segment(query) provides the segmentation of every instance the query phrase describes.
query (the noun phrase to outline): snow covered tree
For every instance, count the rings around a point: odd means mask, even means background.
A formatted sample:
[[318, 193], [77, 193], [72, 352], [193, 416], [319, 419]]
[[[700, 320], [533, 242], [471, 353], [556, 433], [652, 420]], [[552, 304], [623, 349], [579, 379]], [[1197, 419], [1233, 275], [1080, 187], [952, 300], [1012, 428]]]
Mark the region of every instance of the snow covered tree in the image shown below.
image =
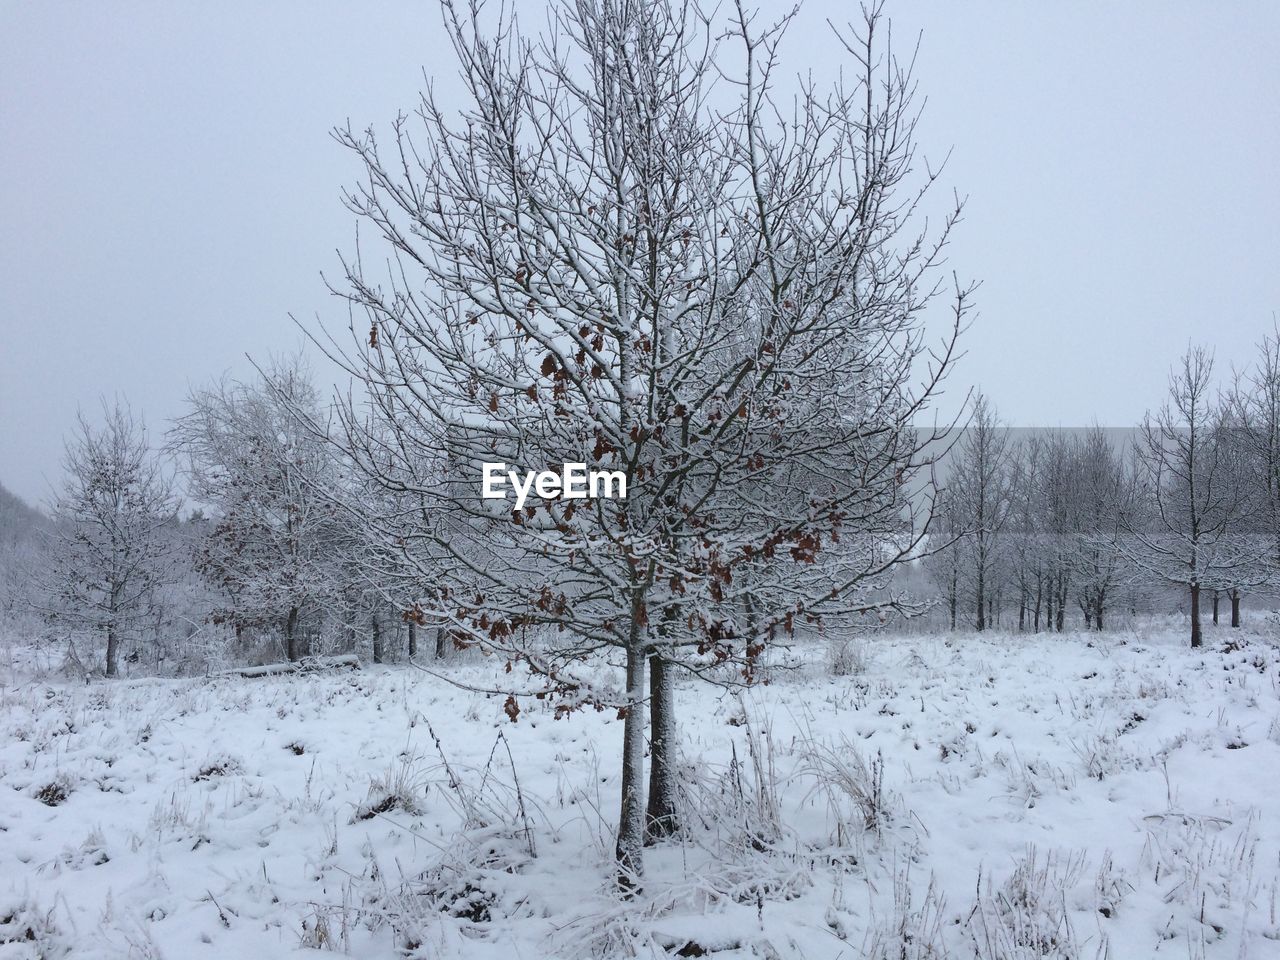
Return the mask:
[[39, 573], [45, 560], [46, 533], [49, 523], [48, 518], [0, 485], [0, 627], [28, 618], [38, 605], [37, 589]]
[[1071, 491], [1070, 541], [1065, 556], [1077, 602], [1084, 615], [1087, 629], [1104, 630], [1109, 602], [1118, 588], [1129, 579], [1120, 549], [1121, 518], [1131, 510], [1135, 479], [1126, 469], [1115, 447], [1101, 428], [1096, 426], [1072, 444], [1070, 477]]
[[960, 612], [961, 593], [965, 581], [961, 571], [965, 564], [965, 533], [964, 520], [948, 490], [941, 490], [938, 495], [930, 537], [929, 549], [925, 558], [925, 567], [945, 606], [948, 626], [953, 632], [957, 629]]
[[1147, 416], [1139, 430], [1137, 454], [1143, 475], [1142, 493], [1149, 505], [1145, 522], [1134, 522], [1133, 514], [1126, 523], [1125, 554], [1159, 580], [1185, 588], [1189, 594], [1191, 647], [1202, 646], [1200, 599], [1203, 586], [1232, 580], [1259, 560], [1256, 543], [1227, 536], [1246, 511], [1246, 500], [1239, 470], [1233, 469], [1229, 433], [1222, 428], [1220, 411], [1212, 392], [1213, 357], [1201, 347], [1190, 348], [1170, 376], [1168, 400], [1160, 410]]
[[109, 407], [105, 404], [102, 426], [95, 426], [82, 413], [78, 418], [78, 430], [65, 447], [64, 483], [51, 506], [54, 519], [49, 548], [51, 558], [43, 608], [51, 621], [73, 632], [100, 635], [105, 642], [105, 675], [118, 676], [121, 644], [137, 637], [153, 609], [154, 596], [170, 575], [176, 507], [171, 481], [149, 446], [145, 427], [122, 401]]
[[1260, 555], [1258, 564], [1227, 588], [1231, 606], [1231, 626], [1240, 626], [1241, 591], [1246, 584], [1280, 586], [1280, 331], [1263, 337], [1255, 362], [1236, 378], [1229, 393], [1227, 403], [1230, 426], [1250, 506], [1249, 515], [1241, 532], [1255, 542]]
[[305, 619], [320, 616], [319, 605], [333, 592], [336, 557], [332, 545], [336, 507], [326, 488], [333, 483], [336, 465], [332, 448], [297, 418], [295, 410], [305, 411], [319, 423], [319, 396], [298, 363], [278, 363], [257, 382], [248, 384], [225, 381], [191, 393], [189, 411], [176, 421], [171, 437], [186, 459], [189, 494], [212, 511], [211, 528], [198, 546], [197, 566], [221, 592], [226, 601], [215, 616], [239, 631], [253, 626], [279, 629], [288, 659], [297, 660], [307, 652], [301, 630]]
[[[914, 555], [931, 522], [931, 434], [915, 429], [948, 370], [969, 303], [965, 288], [949, 298], [950, 331], [932, 351], [922, 329], [926, 312], [944, 292], [941, 254], [959, 209], [947, 209], [937, 230], [922, 230], [911, 217], [937, 173], [915, 177], [913, 86], [875, 8], [844, 48], [855, 61], [856, 80], [825, 93], [806, 86], [784, 112], [772, 97], [781, 25], [758, 32], [740, 7], [723, 29], [689, 3], [559, 3], [545, 37], [524, 37], [504, 18], [485, 36], [475, 4], [464, 10], [446, 0], [442, 7], [471, 105], [454, 122], [428, 92], [413, 123], [401, 116], [389, 150], [371, 132], [337, 131], [337, 138], [363, 161], [365, 181], [346, 198], [395, 256], [389, 271], [375, 276], [361, 253], [343, 265], [355, 347], [331, 352], [366, 389], [344, 412], [344, 452], [373, 483], [422, 504], [378, 525], [387, 540], [440, 584], [436, 614], [462, 636], [527, 667], [559, 710], [616, 708], [625, 719], [617, 858], [624, 887], [639, 881], [643, 839], [675, 830], [673, 670], [724, 683], [750, 683], [769, 644], [818, 619], [889, 611], [901, 601], [878, 587], [895, 565]], [[481, 498], [481, 463], [539, 470], [570, 462], [626, 474], [627, 498], [581, 500], [543, 493], [520, 505]], [[591, 664], [613, 662], [624, 677], [621, 689], [598, 685]], [[652, 768], [647, 806], [643, 781], [646, 722], [652, 710]], [[713, 81], [727, 72], [735, 81], [713, 95]], [[716, 102], [732, 85], [737, 103]]]
[[966, 568], [970, 571], [975, 630], [982, 631], [992, 624], [1003, 531], [1010, 512], [1008, 428], [999, 422], [998, 414], [988, 398], [980, 394], [975, 398], [969, 424], [957, 447], [956, 462], [948, 482], [948, 489], [966, 535], [963, 542], [966, 548]]

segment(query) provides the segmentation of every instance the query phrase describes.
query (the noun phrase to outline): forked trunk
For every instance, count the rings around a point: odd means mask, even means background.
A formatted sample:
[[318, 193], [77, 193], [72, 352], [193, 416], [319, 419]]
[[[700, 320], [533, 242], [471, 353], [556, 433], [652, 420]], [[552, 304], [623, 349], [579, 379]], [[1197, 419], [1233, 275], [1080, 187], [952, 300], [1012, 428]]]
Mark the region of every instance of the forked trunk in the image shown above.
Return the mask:
[[407, 640], [408, 648], [408, 657], [411, 659], [417, 656], [417, 643], [416, 624], [413, 619], [409, 619], [407, 623], [408, 627], [408, 636]]

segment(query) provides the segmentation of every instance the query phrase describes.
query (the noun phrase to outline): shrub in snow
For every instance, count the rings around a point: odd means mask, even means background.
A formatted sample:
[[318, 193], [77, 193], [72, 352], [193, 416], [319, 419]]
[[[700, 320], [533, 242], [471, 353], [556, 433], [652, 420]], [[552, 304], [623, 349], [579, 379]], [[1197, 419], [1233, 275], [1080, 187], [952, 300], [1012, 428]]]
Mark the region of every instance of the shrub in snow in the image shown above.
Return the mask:
[[1067, 893], [1079, 881], [1084, 865], [1084, 854], [1062, 854], [1055, 851], [1043, 856], [1032, 845], [1023, 859], [1019, 861], [1009, 879], [998, 890], [992, 890], [989, 880], [986, 892], [980, 896], [968, 923], [976, 960], [1076, 960], [1081, 954], [1067, 911]]
[[58, 929], [52, 919], [53, 910], [43, 911], [29, 901], [23, 900], [0, 904], [0, 955], [5, 957], [28, 958], [35, 960], [51, 960], [68, 956], [71, 952], [63, 943]]
[[861, 674], [865, 671], [866, 665], [864, 653], [860, 642], [856, 640], [844, 640], [834, 642], [830, 648], [828, 665], [829, 673], [833, 676], [849, 676]]
[[[944, 904], [931, 879], [918, 904], [913, 893], [909, 866], [894, 873], [893, 912], [885, 921], [873, 923], [860, 955], [870, 960], [944, 960], [948, 955], [942, 936]], [[842, 939], [848, 939], [840, 912], [831, 907], [827, 914], [827, 926]]]
[[352, 818], [352, 822], [370, 819], [397, 809], [413, 815], [419, 815], [424, 812], [424, 801], [430, 785], [416, 770], [410, 759], [405, 759], [397, 766], [390, 767], [385, 773], [372, 779], [366, 800], [358, 806]]
[[206, 781], [218, 777], [243, 773], [243, 764], [239, 759], [228, 754], [216, 754], [206, 759], [199, 767], [193, 778], [194, 782]]
[[33, 794], [36, 799], [48, 806], [55, 807], [65, 802], [73, 790], [73, 781], [66, 773], [59, 773], [50, 781], [37, 788]]
[[837, 847], [845, 848], [856, 838], [867, 832], [879, 833], [889, 816], [883, 782], [884, 761], [880, 753], [869, 763], [855, 744], [842, 737], [834, 746], [810, 740], [801, 746], [802, 763], [798, 771], [814, 781], [809, 794], [825, 798], [835, 830], [833, 840]]

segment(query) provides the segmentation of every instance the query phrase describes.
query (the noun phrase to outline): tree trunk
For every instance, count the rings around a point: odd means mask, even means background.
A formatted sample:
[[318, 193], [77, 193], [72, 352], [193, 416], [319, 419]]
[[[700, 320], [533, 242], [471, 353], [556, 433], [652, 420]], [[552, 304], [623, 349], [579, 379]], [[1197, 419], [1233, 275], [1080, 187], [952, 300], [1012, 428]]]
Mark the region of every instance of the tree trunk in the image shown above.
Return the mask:
[[986, 627], [985, 617], [985, 598], [984, 594], [985, 582], [985, 571], [981, 561], [978, 566], [975, 591], [976, 595], [976, 630], [981, 633]]
[[382, 635], [380, 622], [376, 612], [371, 615], [372, 637], [372, 646], [373, 660], [375, 664], [382, 664], [384, 657]]
[[416, 623], [412, 618], [407, 621], [408, 629], [408, 637], [407, 641], [408, 647], [408, 657], [411, 659], [417, 656], [417, 646]]
[[110, 678], [118, 677], [118, 655], [119, 639], [115, 621], [111, 621], [106, 626], [107, 639], [105, 675]]
[[647, 654], [644, 648], [642, 628], [634, 624], [627, 652], [626, 679], [627, 702], [624, 708], [623, 756], [621, 786], [621, 805], [615, 853], [618, 871], [617, 883], [622, 890], [632, 892], [637, 891], [643, 872], [643, 848], [645, 828], [645, 805], [643, 777], [645, 734], [645, 670]]
[[1241, 627], [1240, 607], [1241, 601], [1241, 597], [1239, 588], [1233, 588], [1230, 593], [1231, 607], [1231, 627], [1236, 628]]
[[649, 788], [646, 821], [646, 841], [651, 842], [674, 834], [680, 829], [675, 799], [676, 787], [675, 757], [676, 751], [676, 723], [674, 713], [674, 667], [657, 652], [649, 656], [650, 720], [651, 734]]
[[1220, 598], [1219, 591], [1215, 589], [1212, 594], [1212, 621], [1215, 626], [1219, 624], [1219, 600]]
[[1200, 611], [1200, 594], [1201, 588], [1199, 583], [1192, 583], [1190, 587], [1191, 623], [1191, 648], [1198, 648], [1202, 646], [1202, 637]]
[[1105, 601], [1101, 595], [1095, 599], [1094, 617], [1097, 631], [1102, 633], [1103, 629], [1103, 620]]
[[442, 622], [437, 627], [435, 638], [435, 658], [440, 661], [446, 657], [447, 648], [448, 632]]
[[287, 651], [287, 656], [290, 661], [298, 661], [301, 657], [301, 650], [296, 631], [299, 614], [299, 608], [295, 606], [290, 608], [285, 623], [285, 635]]

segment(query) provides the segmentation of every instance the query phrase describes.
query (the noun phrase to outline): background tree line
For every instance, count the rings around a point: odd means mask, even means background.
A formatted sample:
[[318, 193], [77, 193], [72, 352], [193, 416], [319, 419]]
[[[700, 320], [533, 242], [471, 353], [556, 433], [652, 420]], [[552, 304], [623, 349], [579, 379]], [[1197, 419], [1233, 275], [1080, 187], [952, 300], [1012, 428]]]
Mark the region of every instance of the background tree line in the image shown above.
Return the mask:
[[949, 462], [937, 536], [946, 542], [926, 562], [950, 629], [1012, 629], [1022, 632], [1105, 629], [1113, 616], [1173, 609], [1188, 613], [1191, 645], [1203, 644], [1202, 611], [1239, 627], [1246, 595], [1269, 599], [1280, 582], [1280, 482], [1280, 341], [1275, 334], [1263, 338], [1253, 362], [1222, 385], [1214, 383], [1214, 358], [1204, 348], [1191, 347], [1171, 372], [1167, 397], [1132, 430], [1013, 430], [1002, 424], [989, 397], [977, 396], [969, 424], [956, 441]]

